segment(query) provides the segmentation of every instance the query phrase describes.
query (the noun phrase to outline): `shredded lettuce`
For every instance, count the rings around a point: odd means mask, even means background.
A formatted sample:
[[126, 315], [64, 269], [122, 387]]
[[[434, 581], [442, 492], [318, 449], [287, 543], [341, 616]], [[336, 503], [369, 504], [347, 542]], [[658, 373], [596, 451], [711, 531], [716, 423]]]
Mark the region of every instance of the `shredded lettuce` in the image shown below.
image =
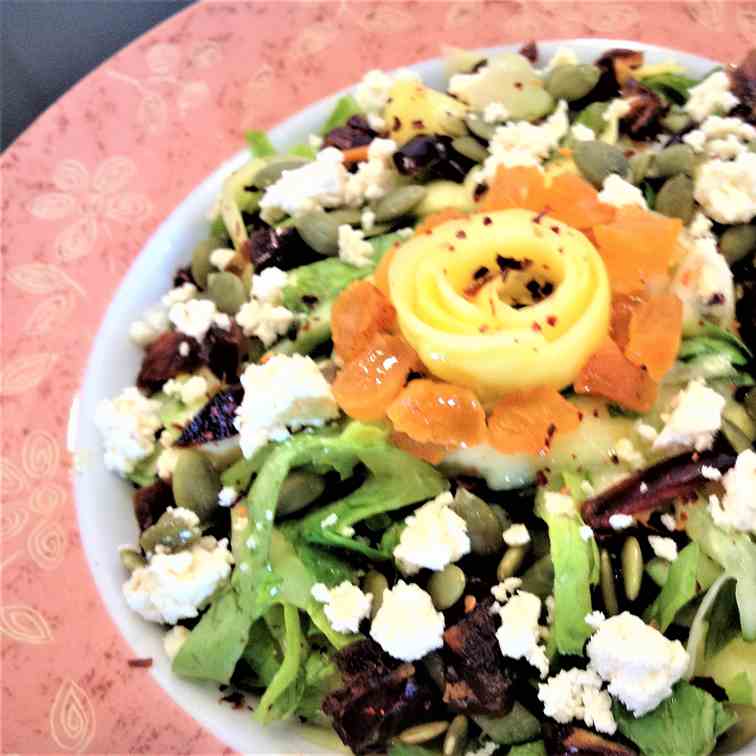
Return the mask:
[[655, 622], [661, 632], [665, 632], [679, 611], [694, 598], [697, 592], [697, 577], [700, 549], [697, 544], [691, 543], [682, 550], [675, 561], [671, 563], [667, 578], [659, 595], [652, 605], [645, 611], [644, 620], [648, 623]]
[[474, 721], [491, 740], [500, 745], [509, 745], [523, 743], [537, 737], [541, 734], [541, 723], [532, 713], [516, 700], [510, 711], [503, 716], [497, 717], [483, 715], [473, 716]]
[[326, 135], [333, 129], [345, 125], [350, 118], [355, 115], [361, 114], [362, 110], [354, 98], [350, 95], [344, 95], [336, 103], [330, 115], [324, 124], [320, 132], [322, 136]]
[[260, 619], [250, 627], [248, 642], [242, 657], [247, 664], [254, 672], [257, 679], [262, 687], [267, 687], [272, 681], [279, 669], [283, 658], [282, 652], [264, 620]]
[[641, 78], [640, 83], [644, 86], [661, 95], [667, 99], [679, 105], [684, 104], [688, 100], [690, 88], [700, 83], [696, 80], [678, 73], [668, 72]]
[[740, 622], [735, 593], [735, 580], [728, 580], [721, 588], [711, 608], [708, 618], [708, 628], [706, 636], [704, 654], [707, 659], [713, 657], [720, 651], [733, 639], [740, 634]]
[[257, 130], [249, 130], [245, 132], [245, 138], [250, 149], [251, 157], [256, 158], [262, 158], [271, 156], [276, 154], [276, 150], [265, 132]]
[[743, 641], [742, 637], [736, 637], [728, 642], [719, 652], [712, 657], [707, 659], [698, 671], [702, 675], [710, 677], [726, 691], [728, 698], [732, 703], [752, 706], [756, 706], [756, 643]]

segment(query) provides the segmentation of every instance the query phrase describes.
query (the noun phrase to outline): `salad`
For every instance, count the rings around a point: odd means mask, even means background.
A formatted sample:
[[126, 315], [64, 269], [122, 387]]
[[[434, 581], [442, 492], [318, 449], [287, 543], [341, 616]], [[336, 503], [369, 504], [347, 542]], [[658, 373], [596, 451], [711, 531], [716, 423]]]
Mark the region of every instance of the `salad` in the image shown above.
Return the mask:
[[143, 620], [163, 625], [174, 674], [251, 696], [255, 721], [294, 720], [329, 731], [356, 754], [387, 751], [391, 756], [589, 754], [702, 755], [739, 747], [756, 737], [756, 49], [741, 63], [694, 80], [676, 61], [648, 65], [642, 52], [616, 48], [585, 64], [566, 46], [546, 61], [532, 42], [515, 55], [448, 50], [446, 92], [427, 87], [415, 73], [370, 71], [307, 142], [277, 153], [264, 133], [248, 132], [250, 160], [227, 178], [208, 220], [208, 232], [175, 275], [172, 288], [128, 330], [145, 354], [135, 384], [99, 404], [95, 421], [103, 436], [105, 466], [132, 483], [140, 542], [121, 549], [124, 600]]

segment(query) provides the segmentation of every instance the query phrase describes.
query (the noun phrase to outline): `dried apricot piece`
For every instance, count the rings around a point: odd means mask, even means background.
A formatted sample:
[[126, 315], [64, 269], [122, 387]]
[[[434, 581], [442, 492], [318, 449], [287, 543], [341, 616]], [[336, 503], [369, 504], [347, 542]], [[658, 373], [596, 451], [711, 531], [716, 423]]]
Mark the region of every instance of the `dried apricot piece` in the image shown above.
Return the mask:
[[547, 453], [555, 436], [570, 433], [580, 425], [580, 412], [555, 389], [546, 387], [540, 387], [532, 390], [516, 392], [504, 396], [496, 404], [488, 421], [488, 425], [491, 443], [497, 450], [505, 454], [543, 454]]
[[553, 179], [547, 190], [545, 207], [547, 214], [577, 229], [587, 229], [597, 225], [610, 223], [614, 217], [615, 208], [600, 201], [596, 189], [587, 181], [581, 177], [570, 173], [566, 173], [557, 176]]
[[427, 234], [431, 233], [432, 229], [451, 220], [467, 218], [467, 214], [455, 208], [449, 207], [427, 216], [415, 227], [415, 234]]
[[339, 296], [333, 304], [331, 318], [332, 336], [336, 353], [343, 359], [348, 361], [362, 352], [377, 333], [390, 331], [394, 327], [396, 320], [395, 309], [385, 294], [372, 284], [365, 281], [358, 281], [349, 285]]
[[650, 410], [656, 400], [657, 386], [644, 369], [635, 365], [627, 359], [615, 342], [608, 338], [599, 349], [589, 359], [574, 382], [574, 387], [577, 393], [595, 395], [603, 397], [633, 411], [646, 412]]
[[375, 285], [382, 293], [388, 297], [390, 296], [389, 281], [389, 271], [392, 263], [396, 256], [400, 247], [400, 243], [396, 243], [383, 255], [373, 274], [373, 280]]
[[390, 437], [391, 442], [400, 449], [415, 457], [435, 465], [440, 463], [449, 453], [450, 448], [442, 445], [431, 443], [422, 443], [415, 440], [403, 433], [397, 432], [393, 432]]
[[593, 228], [598, 248], [608, 272], [613, 291], [620, 293], [630, 293], [644, 289], [649, 281], [666, 277], [677, 252], [677, 240], [682, 227], [682, 221], [676, 218], [670, 218], [632, 206], [617, 209], [614, 220], [608, 224], [597, 225]]
[[546, 206], [547, 193], [543, 174], [535, 167], [521, 167], [512, 168], [500, 167], [479, 205], [479, 211], [484, 212], [516, 208], [521, 208], [539, 212]]
[[637, 292], [633, 294], [617, 294], [612, 299], [612, 304], [610, 328], [610, 335], [613, 341], [624, 351], [629, 339], [629, 329], [631, 317], [637, 308], [646, 300], [642, 293]]
[[633, 312], [629, 322], [628, 341], [624, 351], [626, 357], [636, 365], [645, 367], [652, 378], [658, 382], [672, 367], [679, 351], [682, 334], [683, 306], [679, 298], [671, 294], [660, 294], [639, 305]]
[[424, 379], [411, 381], [388, 408], [387, 414], [397, 431], [404, 433], [414, 440], [423, 443], [433, 443], [444, 446], [458, 445], [471, 446], [484, 442], [487, 435], [485, 412], [475, 394], [469, 389], [451, 384]]
[[333, 394], [340, 407], [350, 416], [356, 419], [368, 421], [383, 418], [389, 405], [402, 389], [410, 372], [420, 366], [420, 361], [415, 351], [400, 337], [376, 332], [365, 350], [348, 362], [338, 373], [332, 385]]

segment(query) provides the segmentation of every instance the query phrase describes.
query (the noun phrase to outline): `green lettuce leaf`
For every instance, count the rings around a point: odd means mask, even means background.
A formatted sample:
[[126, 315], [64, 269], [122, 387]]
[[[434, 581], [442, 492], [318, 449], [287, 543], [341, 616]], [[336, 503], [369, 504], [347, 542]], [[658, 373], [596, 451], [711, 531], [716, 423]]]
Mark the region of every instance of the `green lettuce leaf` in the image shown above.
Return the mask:
[[637, 745], [645, 756], [707, 756], [714, 748], [717, 738], [734, 724], [738, 718], [706, 692], [685, 682], [680, 682], [675, 687], [672, 695], [651, 712], [637, 719], [619, 703], [615, 702], [613, 712], [620, 732]]
[[532, 713], [519, 702], [515, 702], [510, 712], [503, 716], [497, 717], [483, 715], [473, 716], [475, 722], [489, 738], [500, 745], [509, 745], [523, 743], [537, 737], [541, 734], [541, 723]]
[[328, 258], [291, 270], [288, 275], [287, 284], [283, 290], [283, 305], [292, 311], [301, 312], [309, 312], [312, 308], [303, 301], [306, 297], [316, 297], [319, 303], [332, 302], [341, 291], [354, 281], [365, 277], [373, 271], [370, 267], [358, 268], [343, 262], [337, 258]]
[[261, 686], [266, 687], [270, 684], [278, 671], [283, 660], [283, 656], [280, 647], [274, 638], [264, 620], [258, 620], [250, 627], [248, 642], [243, 654], [243, 659], [253, 671]]
[[325, 716], [322, 712], [321, 707], [324, 696], [341, 686], [341, 680], [340, 675], [335, 664], [328, 655], [316, 651], [309, 654], [305, 665], [304, 684], [304, 690], [296, 711], [297, 715], [309, 720], [321, 721], [325, 722]]
[[273, 146], [266, 132], [257, 130], [249, 130], [245, 132], [245, 138], [249, 147], [252, 158], [261, 158], [271, 156], [276, 154], [276, 150]]
[[708, 616], [708, 628], [705, 643], [705, 657], [710, 659], [720, 651], [734, 638], [740, 634], [740, 623], [735, 592], [735, 582], [729, 579], [718, 593]]
[[354, 98], [350, 95], [343, 95], [336, 103], [330, 115], [324, 124], [320, 132], [322, 136], [326, 135], [333, 129], [345, 125], [349, 118], [362, 113], [361, 109]]
[[659, 595], [652, 605], [647, 609], [644, 615], [644, 621], [648, 623], [655, 622], [661, 632], [665, 632], [679, 611], [694, 598], [697, 592], [697, 577], [700, 548], [696, 543], [691, 543], [680, 552], [676, 560], [671, 563], [667, 578]]
[[534, 742], [514, 746], [510, 750], [508, 756], [547, 756], [545, 748], [544, 742], [539, 740]]
[[640, 79], [640, 83], [649, 89], [656, 92], [671, 101], [679, 105], [684, 104], [688, 100], [690, 88], [698, 84], [698, 80], [686, 76], [678, 73], [671, 73], [671, 72], [644, 77]]
[[710, 677], [726, 691], [729, 699], [733, 703], [752, 706], [756, 706], [756, 643], [744, 641], [742, 637], [738, 636], [732, 640], [714, 656], [706, 660], [700, 669], [695, 670], [697, 674]]

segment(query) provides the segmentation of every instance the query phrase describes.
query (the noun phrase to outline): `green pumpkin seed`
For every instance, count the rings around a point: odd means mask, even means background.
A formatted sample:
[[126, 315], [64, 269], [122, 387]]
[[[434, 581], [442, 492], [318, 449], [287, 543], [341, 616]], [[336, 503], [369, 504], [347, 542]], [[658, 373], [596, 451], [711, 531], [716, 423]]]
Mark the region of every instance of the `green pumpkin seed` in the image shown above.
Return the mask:
[[645, 571], [657, 586], [663, 587], [667, 581], [670, 567], [670, 563], [667, 561], [660, 558], [655, 558], [646, 563]]
[[746, 450], [756, 439], [756, 423], [751, 418], [744, 406], [734, 401], [727, 403], [722, 413], [722, 431], [735, 450], [739, 453]]
[[392, 220], [406, 215], [410, 213], [414, 207], [418, 205], [426, 195], [427, 191], [424, 187], [413, 185], [397, 187], [388, 193], [375, 204], [374, 211], [376, 221], [383, 222]]
[[546, 90], [557, 100], [563, 99], [569, 102], [583, 98], [594, 89], [601, 75], [601, 71], [597, 66], [589, 64], [569, 64], [555, 67], [547, 76], [544, 85]]
[[681, 219], [686, 225], [692, 219], [695, 209], [693, 179], [683, 174], [679, 174], [665, 181], [656, 198], [655, 207], [656, 211], [668, 217]]
[[573, 151], [573, 158], [583, 176], [597, 188], [602, 188], [604, 180], [611, 174], [617, 174], [626, 179], [630, 172], [629, 163], [621, 148], [599, 141], [587, 141], [576, 144]]
[[476, 113], [469, 113], [465, 118], [465, 123], [470, 132], [475, 136], [482, 140], [487, 142], [491, 140], [497, 127], [496, 123], [489, 123], [484, 120], [480, 114]]
[[692, 122], [691, 117], [683, 110], [675, 105], [661, 120], [662, 126], [668, 131], [672, 133], [677, 134], [686, 129]]
[[442, 570], [433, 574], [429, 580], [427, 588], [436, 609], [443, 611], [454, 605], [462, 596], [466, 587], [466, 578], [464, 573], [457, 565], [449, 564]]
[[370, 570], [365, 576], [363, 580], [363, 592], [372, 594], [371, 615], [371, 620], [375, 617], [383, 602], [383, 594], [389, 587], [386, 577], [381, 573], [375, 570]]
[[216, 238], [209, 238], [199, 242], [195, 247], [192, 254], [191, 265], [191, 269], [192, 277], [200, 288], [205, 289], [207, 285], [207, 278], [212, 266], [209, 259], [212, 252], [216, 249], [223, 247], [223, 242]]
[[608, 124], [604, 117], [609, 106], [609, 102], [596, 102], [590, 104], [578, 114], [575, 123], [580, 124], [592, 129], [597, 136], [601, 134], [606, 128]]
[[746, 395], [744, 401], [744, 405], [747, 411], [753, 420], [756, 421], [756, 388], [752, 388]]
[[470, 539], [472, 553], [479, 555], [490, 555], [500, 552], [503, 547], [502, 532], [498, 517], [484, 501], [460, 486], [457, 490], [451, 508], [466, 522], [468, 535]]
[[605, 548], [600, 551], [600, 587], [605, 610], [607, 616], [613, 616], [619, 614], [619, 608], [612, 566], [609, 554]]
[[198, 516], [201, 522], [208, 522], [218, 505], [217, 499], [221, 486], [220, 478], [210, 462], [201, 452], [193, 449], [184, 449], [179, 452], [172, 479], [172, 489], [177, 506], [191, 510]]
[[508, 547], [498, 566], [496, 575], [498, 580], [502, 582], [508, 578], [516, 575], [520, 568], [529, 550], [530, 544], [512, 546]]
[[488, 156], [487, 150], [482, 146], [478, 140], [470, 136], [464, 136], [453, 139], [452, 146], [454, 150], [477, 163], [482, 163]]
[[643, 180], [647, 177], [650, 171], [654, 156], [650, 150], [635, 154], [629, 159], [630, 175], [630, 180], [634, 185], [639, 186]]
[[502, 532], [508, 528], [512, 524], [509, 516], [502, 506], [497, 504], [489, 505], [491, 510], [496, 516], [499, 522], [499, 526]]
[[453, 719], [448, 729], [443, 742], [442, 751], [443, 756], [462, 756], [467, 746], [468, 738], [469, 723], [467, 717], [460, 714]]
[[531, 546], [533, 554], [536, 559], [540, 559], [550, 553], [550, 545], [547, 532], [543, 530], [530, 529], [531, 541]]
[[445, 721], [437, 721], [420, 724], [409, 728], [398, 735], [398, 740], [407, 744], [420, 744], [428, 742], [438, 737], [448, 729], [449, 723]]
[[314, 473], [300, 470], [289, 473], [281, 487], [278, 499], [276, 511], [277, 515], [288, 515], [301, 510], [319, 498], [325, 490], [325, 481], [323, 477]]
[[305, 214], [295, 220], [294, 225], [302, 238], [311, 248], [320, 254], [328, 256], [335, 256], [338, 252], [338, 230], [341, 225], [355, 225], [360, 223], [361, 217], [359, 210], [338, 210], [328, 213], [320, 211]]
[[444, 691], [446, 683], [445, 676], [445, 665], [440, 655], [436, 652], [431, 652], [424, 657], [421, 662], [425, 668], [429, 676], [440, 692]]
[[737, 225], [729, 228], [723, 233], [720, 242], [720, 251], [730, 265], [731, 265], [746, 257], [751, 252], [756, 251], [756, 225]]
[[543, 600], [548, 596], [553, 593], [554, 579], [554, 568], [550, 553], [540, 558], [529, 567], [522, 576], [522, 590], [536, 595]]
[[308, 162], [305, 158], [288, 157], [281, 159], [276, 159], [272, 160], [260, 169], [251, 179], [250, 184], [259, 189], [263, 189], [271, 185], [280, 179], [284, 171], [295, 170]]
[[644, 563], [640, 545], [637, 537], [631, 536], [626, 539], [623, 545], [621, 557], [623, 578], [625, 594], [628, 600], [633, 601], [638, 597], [642, 581], [644, 568]]
[[121, 562], [124, 568], [130, 573], [146, 565], [146, 561], [140, 552], [134, 549], [125, 548], [120, 550], [119, 554]]
[[143, 532], [140, 538], [140, 545], [146, 553], [154, 552], [156, 547], [160, 545], [171, 551], [176, 551], [198, 540], [202, 534], [200, 527], [187, 522], [186, 519], [176, 514], [175, 510], [171, 509], [163, 513], [157, 522]]
[[229, 315], [235, 315], [247, 300], [244, 285], [239, 277], [229, 272], [220, 272], [209, 275], [207, 293], [210, 300], [214, 302], [218, 310]]
[[509, 115], [508, 120], [518, 121], [523, 120], [533, 122], [545, 117], [553, 111], [556, 103], [553, 97], [542, 86], [526, 86], [519, 90], [515, 90], [509, 93], [505, 102]]
[[660, 177], [671, 177], [681, 173], [688, 174], [692, 172], [694, 166], [695, 156], [693, 149], [688, 144], [676, 144], [662, 150], [655, 155], [654, 162], [655, 173]]

